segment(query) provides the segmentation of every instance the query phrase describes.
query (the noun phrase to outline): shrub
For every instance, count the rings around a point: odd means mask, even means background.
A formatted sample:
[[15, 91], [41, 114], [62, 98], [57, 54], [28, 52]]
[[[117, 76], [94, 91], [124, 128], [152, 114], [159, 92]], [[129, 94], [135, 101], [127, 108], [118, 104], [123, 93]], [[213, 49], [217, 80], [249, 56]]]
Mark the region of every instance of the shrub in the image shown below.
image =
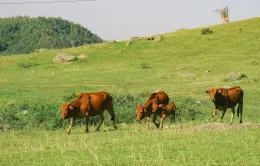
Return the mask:
[[26, 60], [18, 62], [17, 63], [18, 66], [23, 68], [27, 68], [31, 67], [36, 66], [38, 65], [35, 60], [36, 59], [31, 58], [28, 60]]
[[148, 64], [146, 63], [148, 62], [141, 62], [140, 66], [142, 69], [146, 69], [150, 68]]
[[185, 122], [189, 121], [200, 120], [204, 118], [205, 117], [205, 113], [202, 108], [203, 104], [201, 101], [188, 98], [184, 98], [180, 99], [177, 98], [176, 103], [177, 110], [176, 111], [176, 122]]
[[71, 93], [70, 95], [66, 95], [62, 97], [62, 101], [63, 100], [66, 102], [70, 102], [76, 99], [77, 95], [76, 93]]
[[204, 28], [202, 29], [201, 30], [201, 34], [203, 35], [212, 34], [214, 32], [209, 28]]
[[[10, 104], [0, 108], [0, 127], [5, 130], [19, 130], [36, 128], [40, 129], [49, 130], [53, 130], [61, 128], [67, 128], [70, 122], [69, 120], [62, 120], [59, 118], [60, 114], [60, 102], [46, 101], [40, 101], [26, 101], [20, 102], [23, 104]], [[111, 94], [113, 97], [114, 110], [116, 115], [116, 123], [136, 123], [136, 106], [141, 104], [142, 105], [144, 104], [149, 94], [148, 92], [135, 95], [125, 94]], [[200, 120], [205, 118], [205, 113], [203, 107], [204, 107], [203, 102], [194, 100], [193, 99], [181, 97], [174, 99], [175, 103], [177, 107], [176, 114], [176, 122], [185, 122], [193, 120]], [[109, 113], [105, 111], [104, 125], [108, 126], [112, 126]], [[62, 98], [66, 100], [66, 102], [70, 102], [76, 98], [76, 93], [71, 94]], [[99, 117], [95, 116], [90, 118], [90, 125], [95, 125], [99, 122]], [[76, 121], [76, 125], [84, 125], [85, 120], [84, 118]], [[168, 121], [169, 117], [164, 120]], [[157, 122], [159, 122], [159, 118], [157, 118]], [[145, 122], [145, 119], [141, 121]]]
[[[59, 103], [37, 102], [32, 102], [34, 103], [26, 104], [21, 104], [17, 105], [11, 104], [12, 105], [7, 105], [0, 109], [0, 126], [3, 126], [4, 130], [19, 130], [24, 129], [39, 128], [49, 130], [58, 129], [56, 128], [61, 128], [63, 125], [59, 119], [60, 112], [59, 109]], [[25, 101], [24, 103], [30, 103]]]

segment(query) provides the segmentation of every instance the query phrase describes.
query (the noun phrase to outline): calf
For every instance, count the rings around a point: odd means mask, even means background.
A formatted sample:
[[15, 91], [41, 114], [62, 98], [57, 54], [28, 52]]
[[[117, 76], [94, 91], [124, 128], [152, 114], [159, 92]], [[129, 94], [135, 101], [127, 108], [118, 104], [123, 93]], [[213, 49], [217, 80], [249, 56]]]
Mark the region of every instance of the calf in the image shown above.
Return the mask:
[[160, 123], [159, 128], [162, 129], [163, 125], [163, 121], [166, 116], [171, 116], [170, 118], [170, 122], [169, 126], [173, 120], [175, 124], [175, 116], [176, 106], [175, 104], [171, 104], [165, 105], [167, 104], [161, 104], [159, 105], [157, 104], [158, 102], [156, 97], [153, 102], [153, 104], [152, 108], [153, 108], [152, 112], [153, 112], [158, 116], [160, 117]]
[[240, 87], [236, 86], [228, 89], [224, 88], [211, 88], [205, 92], [208, 94], [210, 94], [211, 101], [213, 102], [215, 106], [212, 113], [212, 121], [214, 121], [214, 117], [216, 113], [216, 109], [221, 110], [223, 110], [221, 116], [221, 123], [227, 109], [230, 108], [231, 108], [232, 114], [231, 119], [231, 125], [233, 122], [235, 111], [235, 107], [238, 103], [237, 112], [238, 117], [240, 113], [240, 123], [242, 123], [243, 104], [243, 95], [244, 95], [243, 91]]

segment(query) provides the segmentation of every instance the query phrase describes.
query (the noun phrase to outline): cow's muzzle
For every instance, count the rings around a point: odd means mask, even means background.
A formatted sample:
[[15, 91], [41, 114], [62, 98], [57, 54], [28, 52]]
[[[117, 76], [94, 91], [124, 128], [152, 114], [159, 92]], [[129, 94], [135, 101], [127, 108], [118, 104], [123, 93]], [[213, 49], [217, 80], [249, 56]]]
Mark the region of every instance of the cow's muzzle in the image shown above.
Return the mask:
[[214, 97], [213, 99], [211, 99], [212, 102], [216, 102], [215, 101]]

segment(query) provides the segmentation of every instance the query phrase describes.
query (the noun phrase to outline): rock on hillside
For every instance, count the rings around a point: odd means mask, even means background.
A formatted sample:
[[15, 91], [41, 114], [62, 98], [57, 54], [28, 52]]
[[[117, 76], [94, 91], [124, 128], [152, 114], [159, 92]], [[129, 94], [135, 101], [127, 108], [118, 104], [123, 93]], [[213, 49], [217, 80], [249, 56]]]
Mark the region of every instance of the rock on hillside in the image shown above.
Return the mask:
[[58, 55], [54, 57], [53, 62], [56, 63], [60, 63], [71, 62], [76, 60], [78, 59], [73, 56], [69, 54], [65, 53], [59, 53]]

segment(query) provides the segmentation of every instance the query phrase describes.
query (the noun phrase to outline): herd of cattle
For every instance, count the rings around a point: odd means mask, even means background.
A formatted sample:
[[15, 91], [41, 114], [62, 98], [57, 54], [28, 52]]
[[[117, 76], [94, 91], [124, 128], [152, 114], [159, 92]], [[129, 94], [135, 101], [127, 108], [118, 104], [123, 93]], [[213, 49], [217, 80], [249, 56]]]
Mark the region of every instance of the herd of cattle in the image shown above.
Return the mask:
[[[112, 98], [110, 94], [106, 92], [99, 92], [95, 93], [80, 93], [75, 100], [69, 103], [62, 103], [61, 108], [61, 113], [60, 117], [63, 119], [67, 119], [71, 118], [70, 126], [67, 130], [68, 135], [76, 119], [82, 118], [86, 117], [86, 132], [88, 132], [88, 122], [90, 117], [98, 115], [100, 117], [100, 121], [96, 129], [97, 132], [103, 122], [104, 118], [103, 114], [106, 109], [109, 113], [115, 129], [117, 128], [115, 121], [115, 114], [113, 109], [113, 105]], [[175, 118], [176, 104], [169, 104], [169, 97], [164, 91], [160, 91], [149, 95], [147, 100], [143, 106], [140, 105], [136, 107], [137, 116], [136, 120], [139, 121], [145, 117], [147, 122], [147, 127], [149, 128], [150, 119], [151, 115], [154, 115], [152, 121], [156, 126], [158, 128], [162, 129], [163, 125], [163, 120], [166, 116], [170, 116], [170, 124], [173, 120], [175, 124]], [[221, 119], [221, 123], [225, 113], [228, 108], [231, 108], [232, 113], [231, 120], [232, 125], [235, 112], [235, 107], [238, 103], [237, 113], [238, 117], [240, 114], [240, 123], [242, 123], [243, 99], [243, 90], [237, 86], [229, 89], [223, 88], [211, 88], [205, 92], [209, 94], [212, 102], [213, 102], [215, 106], [212, 112], [212, 121], [213, 121], [217, 109], [222, 110]], [[159, 124], [155, 122], [157, 117], [158, 115], [160, 118]]]

